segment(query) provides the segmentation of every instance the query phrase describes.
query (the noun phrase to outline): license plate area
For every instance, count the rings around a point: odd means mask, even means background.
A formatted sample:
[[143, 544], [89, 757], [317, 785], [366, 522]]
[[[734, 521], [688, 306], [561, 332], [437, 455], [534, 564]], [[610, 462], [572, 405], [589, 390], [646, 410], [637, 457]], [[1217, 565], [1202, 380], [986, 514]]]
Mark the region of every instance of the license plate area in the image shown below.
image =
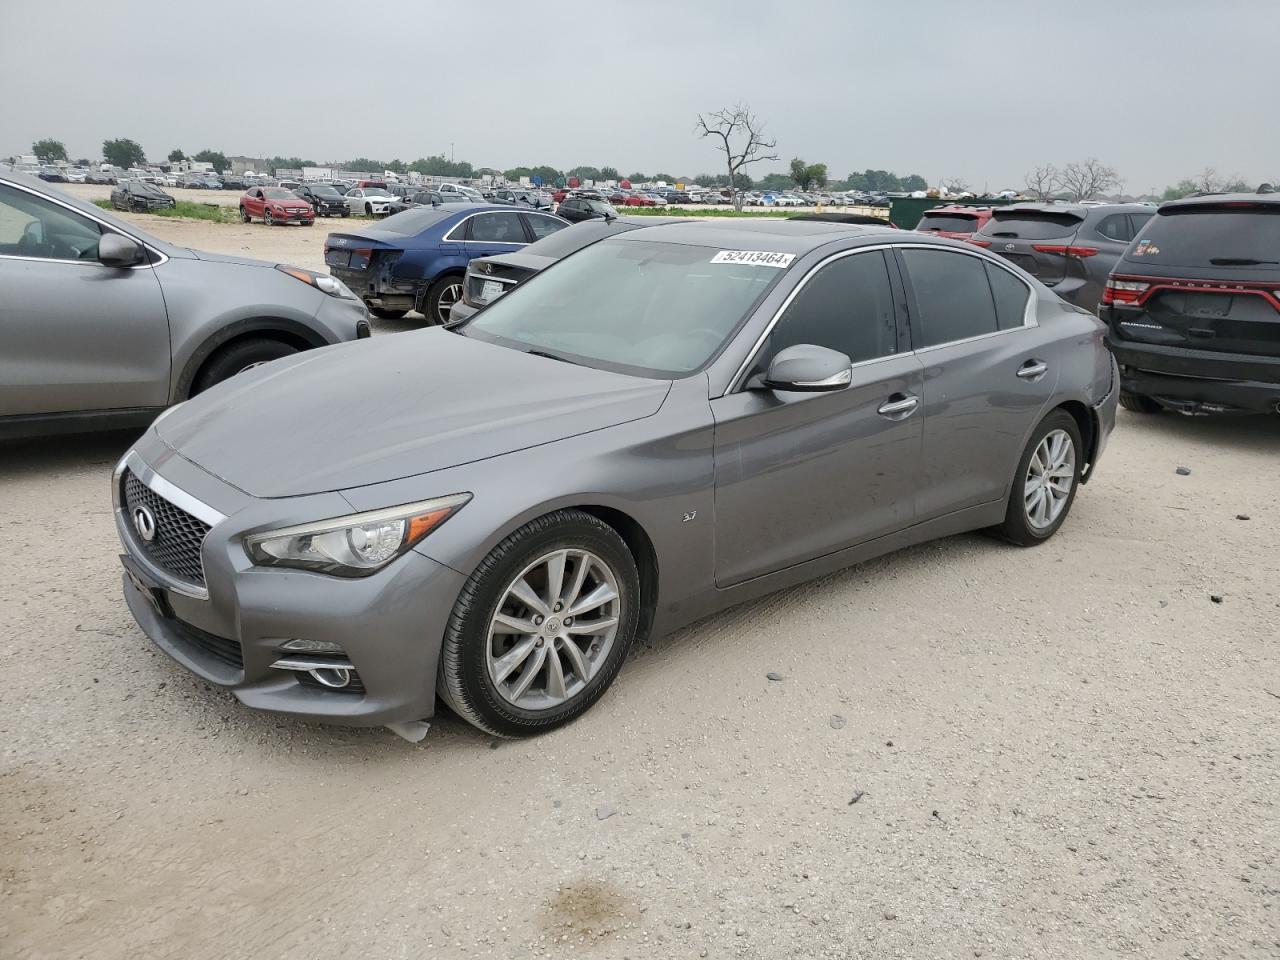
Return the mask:
[[1227, 317], [1231, 310], [1233, 297], [1228, 295], [1209, 293], [1191, 293], [1185, 295], [1184, 312], [1187, 316], [1202, 318], [1219, 319]]
[[167, 618], [173, 618], [174, 614], [167, 591], [152, 580], [140, 566], [129, 555], [121, 555], [120, 558], [127, 575], [134, 586], [152, 606], [160, 616]]
[[347, 267], [350, 263], [351, 252], [347, 250], [331, 250], [326, 254], [325, 261], [328, 266]]

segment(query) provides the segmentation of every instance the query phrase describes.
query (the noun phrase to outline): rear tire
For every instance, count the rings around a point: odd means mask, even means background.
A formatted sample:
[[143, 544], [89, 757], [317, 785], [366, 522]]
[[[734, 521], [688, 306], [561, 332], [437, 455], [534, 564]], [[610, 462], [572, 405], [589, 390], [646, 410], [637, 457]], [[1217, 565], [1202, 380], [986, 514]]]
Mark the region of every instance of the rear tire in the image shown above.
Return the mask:
[[449, 311], [453, 303], [461, 298], [463, 279], [458, 276], [447, 276], [441, 278], [431, 285], [425, 298], [425, 308], [423, 312], [429, 327], [449, 322]]
[[1047, 415], [1032, 434], [1015, 472], [1004, 521], [990, 532], [1020, 546], [1033, 546], [1045, 542], [1057, 532], [1069, 513], [1078, 489], [1084, 450], [1078, 426], [1074, 418], [1064, 410], [1057, 409]]
[[369, 307], [369, 312], [374, 316], [383, 319], [400, 319], [407, 315], [408, 310], [403, 310], [391, 309], [380, 307]]
[[[616, 677], [638, 628], [641, 597], [638, 572], [633, 556], [617, 532], [598, 518], [577, 510], [561, 510], [530, 522], [497, 545], [464, 584], [446, 628], [437, 683], [439, 696], [464, 720], [493, 735], [507, 737], [530, 735], [554, 729], [579, 716], [598, 700]], [[513, 596], [515, 583], [523, 584], [545, 608], [545, 618]], [[525, 659], [495, 680], [502, 656], [526, 645]], [[494, 619], [501, 611], [517, 623], [528, 619], [530, 634], [503, 631]], [[614, 598], [588, 607], [580, 606], [583, 597], [597, 595], [601, 585], [614, 588]], [[555, 590], [547, 559], [568, 552], [560, 564], [562, 586]], [[584, 623], [575, 630], [570, 612], [576, 608]], [[589, 556], [586, 579], [578, 581], [579, 566]], [[552, 606], [552, 594], [568, 599], [562, 606]], [[603, 625], [612, 617], [612, 630]], [[588, 620], [595, 630], [584, 630]]]
[[194, 381], [191, 395], [195, 395], [251, 367], [298, 352], [296, 347], [278, 340], [261, 337], [238, 341], [219, 350], [207, 361]]
[[241, 205], [239, 211], [242, 222], [247, 223], [252, 223], [252, 218], [245, 207]]
[[1126, 390], [1122, 388], [1119, 395], [1119, 403], [1121, 407], [1132, 412], [1147, 414], [1152, 414], [1161, 412], [1163, 408], [1158, 402], [1147, 396]]

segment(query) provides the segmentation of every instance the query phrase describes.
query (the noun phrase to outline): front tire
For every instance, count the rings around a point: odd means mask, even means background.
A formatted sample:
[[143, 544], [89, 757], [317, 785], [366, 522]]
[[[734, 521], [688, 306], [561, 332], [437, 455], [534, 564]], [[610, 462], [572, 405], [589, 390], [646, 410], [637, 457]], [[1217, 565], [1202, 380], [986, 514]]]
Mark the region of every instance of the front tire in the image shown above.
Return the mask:
[[195, 380], [191, 392], [193, 396], [239, 373], [268, 362], [298, 352], [296, 347], [275, 339], [257, 337], [236, 342], [216, 352], [204, 366]]
[[1163, 408], [1158, 402], [1147, 396], [1126, 390], [1122, 388], [1119, 395], [1119, 403], [1121, 407], [1132, 412], [1147, 414], [1152, 414], [1161, 412]]
[[250, 223], [253, 221], [251, 216], [245, 207], [241, 206], [239, 211], [242, 222], [246, 223]]
[[269, 209], [264, 212], [263, 221], [266, 226], [270, 227], [275, 225], [275, 221], [272, 213]]
[[616, 677], [638, 628], [640, 600], [639, 577], [634, 558], [617, 532], [598, 518], [577, 510], [561, 510], [533, 521], [508, 536], [491, 551], [463, 586], [445, 631], [437, 689], [443, 700], [463, 719], [494, 736], [515, 737], [540, 733], [568, 723], [596, 702]]
[[433, 283], [425, 296], [426, 306], [423, 312], [429, 326], [440, 325], [449, 322], [451, 306], [462, 297], [462, 278], [455, 276], [446, 276]]
[[1018, 464], [1003, 523], [991, 531], [1018, 546], [1033, 546], [1044, 542], [1055, 534], [1068, 515], [1078, 487], [1083, 463], [1083, 448], [1079, 428], [1074, 418], [1064, 410], [1058, 409], [1047, 415], [1034, 431]]

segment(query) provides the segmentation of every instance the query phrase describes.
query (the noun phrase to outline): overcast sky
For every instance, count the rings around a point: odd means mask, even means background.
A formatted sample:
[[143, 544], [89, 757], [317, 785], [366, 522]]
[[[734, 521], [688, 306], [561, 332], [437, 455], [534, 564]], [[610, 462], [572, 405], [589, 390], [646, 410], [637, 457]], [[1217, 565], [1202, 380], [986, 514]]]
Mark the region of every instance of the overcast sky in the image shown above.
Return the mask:
[[898, 0], [894, 2], [718, 0], [632, 2], [332, 0], [266, 4], [0, 0], [0, 155], [28, 152], [37, 137], [61, 139], [72, 157], [98, 158], [103, 138], [132, 137], [156, 160], [175, 148], [335, 161], [360, 156], [406, 160], [443, 151], [479, 166], [590, 165], [686, 175], [720, 171], [720, 154], [693, 133], [696, 115], [744, 99], [766, 123], [782, 160], [749, 170], [755, 176], [785, 167], [792, 156], [828, 163], [833, 180], [871, 166], [938, 179], [961, 176], [976, 189], [1018, 187], [1031, 166], [1095, 156], [1118, 169], [1129, 192], [1146, 192], [1213, 165], [1221, 173], [1280, 180], [1280, 117], [1274, 109], [1280, 50], [1280, 0], [1015, 0]]

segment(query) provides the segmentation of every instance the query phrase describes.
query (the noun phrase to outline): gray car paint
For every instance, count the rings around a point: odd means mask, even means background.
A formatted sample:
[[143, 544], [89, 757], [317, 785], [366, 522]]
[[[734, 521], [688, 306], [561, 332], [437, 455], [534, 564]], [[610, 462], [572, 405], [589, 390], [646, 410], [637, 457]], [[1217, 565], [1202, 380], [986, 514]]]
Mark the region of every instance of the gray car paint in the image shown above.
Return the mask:
[[277, 270], [274, 263], [181, 248], [157, 239], [108, 212], [23, 175], [0, 171], [0, 186], [30, 192], [99, 223], [103, 229], [131, 238], [150, 251], [151, 262], [120, 270], [95, 262], [0, 255], [0, 436], [46, 433], [66, 424], [88, 425], [100, 417], [104, 425], [145, 423], [168, 404], [186, 399], [201, 365], [220, 347], [245, 334], [281, 337], [303, 349], [354, 340], [368, 313], [360, 302], [332, 297]]
[[[660, 635], [722, 608], [910, 544], [1001, 522], [1018, 458], [1046, 408], [1065, 405], [1095, 434], [1087, 454], [1090, 476], [1115, 420], [1114, 366], [1102, 343], [1102, 325], [1027, 277], [1030, 324], [973, 340], [856, 365], [848, 390], [814, 395], [743, 389], [743, 371], [778, 311], [804, 275], [834, 253], [904, 244], [940, 247], [1003, 264], [968, 245], [878, 229], [826, 224], [717, 225], [641, 229], [627, 237], [796, 253], [797, 258], [716, 358], [698, 373], [661, 384], [634, 378], [628, 390], [600, 371], [480, 345], [438, 328], [396, 337], [403, 362], [362, 392], [330, 393], [337, 360], [360, 366], [381, 357], [371, 344], [339, 347], [254, 375], [260, 389], [275, 379], [274, 404], [290, 389], [311, 399], [311, 428], [294, 427], [318, 452], [253, 439], [271, 404], [251, 401], [249, 385], [226, 384], [171, 414], [145, 436], [129, 456], [227, 517], [208, 534], [203, 550], [209, 599], [173, 598], [177, 617], [245, 646], [245, 673], [229, 677], [194, 655], [127, 577], [124, 590], [143, 629], [190, 669], [228, 687], [249, 706], [363, 725], [430, 718], [442, 631], [461, 584], [498, 542], [530, 520], [561, 507], [587, 508], [616, 526], [636, 554], [647, 601], [641, 629]], [[472, 492], [473, 501], [404, 557], [370, 577], [343, 581], [302, 571], [253, 567], [242, 546], [251, 533], [459, 492]], [[270, 664], [283, 637], [334, 638], [345, 646], [368, 689], [359, 700], [305, 688]], [[461, 365], [491, 392], [512, 394], [486, 401], [481, 390], [467, 390], [456, 408], [417, 416], [418, 385]], [[925, 402], [905, 421], [880, 423], [874, 409], [889, 395], [916, 390]], [[551, 421], [545, 430], [522, 417], [533, 438], [487, 423], [522, 407]], [[351, 469], [336, 465], [317, 482], [303, 478], [323, 455], [342, 462], [348, 442], [358, 445]], [[1045, 358], [1057, 378], [1030, 383], [1014, 376], [1021, 363]], [[351, 430], [399, 415], [405, 422], [367, 445]], [[923, 466], [936, 456], [927, 438], [940, 445], [955, 483]], [[129, 554], [139, 556], [128, 521], [117, 511], [119, 532]], [[436, 455], [419, 429], [438, 431], [444, 453]], [[588, 421], [586, 411], [614, 400], [618, 409]], [[222, 443], [200, 446], [205, 428], [216, 431]], [[239, 485], [275, 493], [276, 498], [249, 495]], [[342, 489], [287, 495], [354, 482]], [[284, 419], [270, 423], [278, 442]]]

